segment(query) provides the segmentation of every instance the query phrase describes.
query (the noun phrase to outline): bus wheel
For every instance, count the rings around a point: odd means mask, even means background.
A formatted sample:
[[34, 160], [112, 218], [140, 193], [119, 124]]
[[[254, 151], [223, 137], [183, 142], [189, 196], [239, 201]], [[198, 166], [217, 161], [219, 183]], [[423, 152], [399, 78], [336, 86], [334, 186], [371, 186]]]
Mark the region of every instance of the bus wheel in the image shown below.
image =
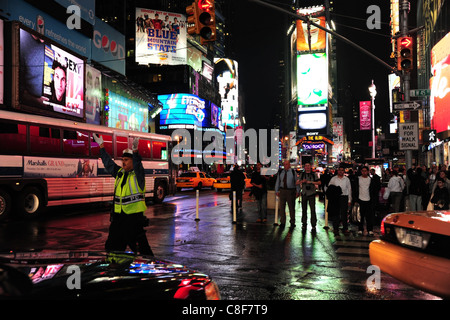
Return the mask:
[[12, 200], [11, 202], [11, 197], [8, 192], [4, 191], [5, 190], [0, 189], [0, 221], [2, 221], [6, 219], [9, 214], [11, 210]]
[[42, 193], [38, 188], [34, 187], [28, 187], [23, 190], [19, 195], [17, 201], [17, 207], [21, 215], [26, 218], [30, 218], [34, 217], [38, 215], [41, 208], [42, 202]]
[[165, 197], [165, 190], [164, 185], [162, 182], [158, 182], [155, 184], [154, 193], [154, 199], [153, 199], [155, 203], [162, 203]]

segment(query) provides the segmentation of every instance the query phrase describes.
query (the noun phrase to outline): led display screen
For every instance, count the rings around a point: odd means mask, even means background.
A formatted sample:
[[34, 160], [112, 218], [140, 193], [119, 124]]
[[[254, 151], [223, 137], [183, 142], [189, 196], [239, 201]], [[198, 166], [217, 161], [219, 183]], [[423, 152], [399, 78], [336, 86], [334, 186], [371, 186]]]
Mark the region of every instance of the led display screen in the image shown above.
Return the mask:
[[224, 125], [234, 128], [237, 126], [241, 125], [239, 121], [239, 112], [238, 108], [239, 104], [239, 93], [238, 86], [239, 82], [238, 71], [238, 64], [235, 60], [221, 58], [219, 59], [215, 59], [215, 66], [214, 70], [217, 76], [217, 80], [219, 87], [219, 94], [221, 95], [222, 117]]
[[431, 91], [430, 102], [430, 109], [431, 127], [436, 130], [437, 133], [450, 130], [450, 122], [448, 113], [450, 102], [450, 51], [449, 47], [450, 43], [450, 32], [446, 36], [433, 47], [431, 56], [433, 77], [430, 80], [430, 87]]
[[109, 113], [108, 126], [110, 127], [123, 129], [144, 132], [149, 132], [148, 127], [148, 105], [129, 99], [109, 90]]
[[326, 107], [328, 94], [328, 63], [326, 53], [315, 53], [313, 54], [303, 54], [297, 56], [297, 80], [298, 102], [299, 108], [322, 107]]
[[48, 110], [81, 118], [84, 118], [84, 61], [53, 44], [27, 31], [20, 29], [20, 85], [20, 103], [24, 105], [36, 108], [43, 111]]
[[298, 119], [298, 131], [299, 135], [303, 136], [312, 135], [327, 135], [327, 111], [321, 111], [323, 112], [317, 111], [319, 112], [299, 112]]
[[223, 132], [222, 116], [222, 112], [221, 108], [210, 102], [200, 98], [198, 96], [191, 94], [177, 93], [179, 94], [162, 95], [158, 96], [158, 100], [162, 103], [163, 107], [162, 111], [160, 113], [160, 129], [170, 129], [185, 128], [189, 129], [200, 128], [216, 128]]

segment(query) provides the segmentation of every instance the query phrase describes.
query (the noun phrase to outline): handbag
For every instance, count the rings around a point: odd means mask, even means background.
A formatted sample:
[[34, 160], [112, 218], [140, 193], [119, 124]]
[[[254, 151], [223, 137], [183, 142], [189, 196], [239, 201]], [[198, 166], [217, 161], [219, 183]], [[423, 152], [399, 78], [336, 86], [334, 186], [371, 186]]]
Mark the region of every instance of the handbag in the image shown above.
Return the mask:
[[390, 190], [387, 186], [384, 191], [383, 198], [384, 200], [388, 200], [390, 195]]
[[360, 208], [360, 204], [357, 202], [355, 202], [352, 208], [351, 217], [353, 222], [361, 222]]

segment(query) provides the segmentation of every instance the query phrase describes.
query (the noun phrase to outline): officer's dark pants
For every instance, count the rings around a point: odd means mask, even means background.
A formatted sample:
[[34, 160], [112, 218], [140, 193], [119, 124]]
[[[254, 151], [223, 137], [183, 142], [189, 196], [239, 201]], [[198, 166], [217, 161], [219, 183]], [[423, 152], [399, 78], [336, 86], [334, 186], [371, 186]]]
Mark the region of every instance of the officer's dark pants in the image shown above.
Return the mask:
[[131, 251], [145, 255], [153, 255], [153, 253], [148, 242], [143, 225], [144, 217], [142, 213], [129, 214], [121, 213], [113, 213], [111, 219], [111, 225], [110, 225], [108, 238], [105, 244], [106, 251], [126, 251], [127, 246], [130, 246]]

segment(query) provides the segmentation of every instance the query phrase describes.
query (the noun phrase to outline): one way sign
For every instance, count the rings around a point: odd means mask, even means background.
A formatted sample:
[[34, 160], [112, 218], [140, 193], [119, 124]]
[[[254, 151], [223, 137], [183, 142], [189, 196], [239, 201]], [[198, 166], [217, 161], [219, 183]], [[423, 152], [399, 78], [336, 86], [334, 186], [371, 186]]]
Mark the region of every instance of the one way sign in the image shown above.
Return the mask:
[[408, 102], [394, 103], [394, 110], [401, 110], [416, 109], [420, 107], [421, 107], [421, 105], [420, 101], [412, 101]]

